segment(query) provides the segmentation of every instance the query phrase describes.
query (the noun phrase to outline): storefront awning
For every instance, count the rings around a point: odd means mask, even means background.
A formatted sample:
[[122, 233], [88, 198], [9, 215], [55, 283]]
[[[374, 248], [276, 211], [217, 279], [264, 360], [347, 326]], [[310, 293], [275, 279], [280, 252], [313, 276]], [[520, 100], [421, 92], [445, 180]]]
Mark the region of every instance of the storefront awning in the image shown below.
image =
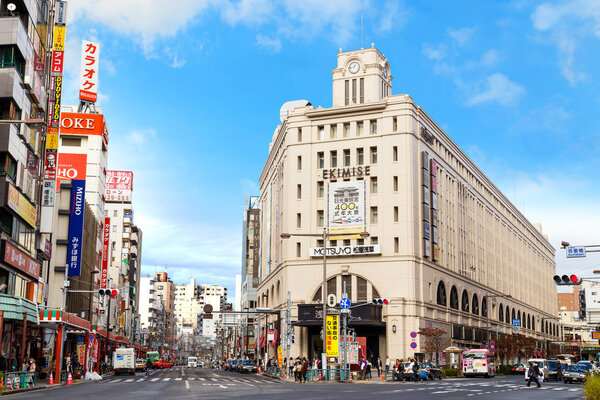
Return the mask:
[[66, 324], [68, 330], [75, 331], [84, 331], [84, 333], [90, 332], [91, 326], [91, 322], [72, 314], [59, 310], [39, 310], [39, 317], [40, 323], [57, 325], [62, 323]]
[[3, 318], [5, 319], [22, 321], [24, 317], [24, 313], [27, 313], [27, 322], [39, 325], [38, 308], [37, 304], [21, 297], [4, 294], [0, 294], [0, 310], [3, 311]]

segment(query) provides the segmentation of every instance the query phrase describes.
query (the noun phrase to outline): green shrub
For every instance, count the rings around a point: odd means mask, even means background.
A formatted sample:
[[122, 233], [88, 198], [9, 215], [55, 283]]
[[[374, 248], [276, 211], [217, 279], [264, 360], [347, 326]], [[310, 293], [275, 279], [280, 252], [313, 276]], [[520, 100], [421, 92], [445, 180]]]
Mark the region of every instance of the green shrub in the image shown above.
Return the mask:
[[511, 365], [498, 365], [496, 369], [496, 374], [499, 375], [509, 375], [511, 371]]
[[588, 377], [588, 378], [584, 386], [584, 396], [589, 400], [600, 400], [600, 376], [596, 375], [592, 375]]
[[458, 370], [456, 369], [442, 369], [442, 373], [444, 378], [451, 377], [457, 377], [458, 375]]

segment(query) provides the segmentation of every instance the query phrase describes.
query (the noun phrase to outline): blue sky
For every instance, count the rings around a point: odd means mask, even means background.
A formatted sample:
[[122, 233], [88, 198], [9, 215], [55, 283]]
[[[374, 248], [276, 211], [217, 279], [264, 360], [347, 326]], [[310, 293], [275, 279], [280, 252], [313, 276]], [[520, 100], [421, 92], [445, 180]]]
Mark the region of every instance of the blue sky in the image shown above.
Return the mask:
[[[598, 171], [600, 167], [600, 81], [600, 1], [506, 1], [416, 2], [390, 1], [244, 0], [238, 1], [182, 0], [167, 2], [160, 0], [71, 0], [67, 32], [65, 104], [76, 103], [81, 39], [101, 42], [99, 98], [110, 128], [109, 169], [133, 169], [135, 219], [144, 232], [142, 270], [149, 273], [166, 268], [177, 284], [194, 277], [201, 282], [225, 284], [234, 295], [234, 275], [240, 271], [242, 208], [245, 194], [258, 194], [257, 180], [267, 155], [269, 142], [279, 119], [279, 108], [286, 100], [307, 99], [316, 106], [331, 107], [331, 74], [339, 48], [352, 51], [361, 47], [361, 13], [364, 19], [364, 47], [372, 43], [388, 57], [393, 75], [393, 94], [409, 93], [531, 221], [539, 222], [557, 249], [561, 240], [579, 244], [600, 244], [596, 226], [600, 226]], [[600, 257], [566, 261], [563, 250], [557, 250], [558, 272], [587, 272], [600, 264]]]

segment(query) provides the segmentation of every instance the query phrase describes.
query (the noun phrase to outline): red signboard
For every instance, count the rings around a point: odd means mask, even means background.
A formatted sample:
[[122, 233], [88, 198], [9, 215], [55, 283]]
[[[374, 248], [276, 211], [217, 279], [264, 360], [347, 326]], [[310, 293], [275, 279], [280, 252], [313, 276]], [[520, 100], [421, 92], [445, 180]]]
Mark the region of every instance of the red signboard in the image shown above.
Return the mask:
[[107, 201], [131, 201], [132, 190], [133, 172], [131, 171], [107, 171], [107, 176], [105, 196]]
[[59, 153], [58, 158], [57, 177], [58, 181], [65, 180], [86, 180], [87, 158], [87, 154], [81, 154]]
[[101, 280], [101, 284], [100, 289], [107, 289], [108, 271], [108, 254], [110, 235], [110, 218], [105, 218], [103, 233], [103, 252], [102, 257]]
[[52, 68], [51, 72], [53, 73], [62, 74], [63, 72], [63, 66], [64, 52], [62, 51], [53, 51], [52, 54]]
[[7, 241], [5, 241], [4, 262], [16, 268], [24, 273], [29, 276], [35, 279], [39, 279], [40, 269], [40, 263], [36, 261], [22, 251], [18, 249]]

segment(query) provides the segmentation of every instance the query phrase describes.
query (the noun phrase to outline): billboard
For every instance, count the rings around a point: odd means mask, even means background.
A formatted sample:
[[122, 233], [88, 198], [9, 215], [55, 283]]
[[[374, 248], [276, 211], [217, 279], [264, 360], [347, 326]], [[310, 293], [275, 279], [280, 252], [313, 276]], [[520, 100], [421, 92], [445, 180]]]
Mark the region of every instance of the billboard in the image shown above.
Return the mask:
[[339, 351], [339, 315], [326, 315], [326, 357], [338, 357]]
[[102, 259], [101, 276], [101, 280], [100, 289], [107, 289], [108, 272], [108, 257], [110, 234], [110, 218], [105, 218], [103, 230], [103, 244]]
[[37, 215], [37, 211], [35, 206], [31, 203], [10, 183], [8, 183], [7, 203], [8, 207], [16, 213], [25, 221], [32, 227], [36, 227]]
[[98, 67], [100, 45], [97, 43], [86, 41], [82, 41], [82, 56], [81, 60], [80, 83], [79, 98], [84, 101], [97, 102]]
[[[358, 181], [340, 181], [328, 183], [328, 206], [327, 225], [329, 229], [330, 240], [361, 238], [359, 234], [365, 230], [365, 209], [366, 205], [365, 190], [365, 180]], [[346, 235], [337, 237], [336, 238], [335, 233]], [[347, 235], [355, 232], [356, 235]]]
[[86, 180], [87, 154], [80, 154], [60, 153], [58, 156], [58, 163], [56, 171], [56, 176], [58, 181], [65, 180]]
[[132, 192], [133, 172], [131, 171], [107, 171], [106, 186], [105, 193], [106, 201], [131, 201]]
[[68, 276], [81, 276], [81, 270], [82, 247], [83, 233], [84, 214], [85, 200], [85, 180], [71, 180], [72, 189], [71, 196], [71, 204], [69, 224], [68, 237], [67, 257], [68, 271]]
[[105, 143], [108, 144], [108, 130], [106, 126], [105, 120], [102, 114], [97, 114], [75, 113], [64, 112], [61, 116], [60, 133], [63, 134], [88, 135], [102, 135]]
[[11, 244], [7, 240], [4, 243], [4, 256], [3, 261], [8, 264], [14, 267], [27, 275], [37, 280], [40, 276], [40, 268], [41, 264]]

